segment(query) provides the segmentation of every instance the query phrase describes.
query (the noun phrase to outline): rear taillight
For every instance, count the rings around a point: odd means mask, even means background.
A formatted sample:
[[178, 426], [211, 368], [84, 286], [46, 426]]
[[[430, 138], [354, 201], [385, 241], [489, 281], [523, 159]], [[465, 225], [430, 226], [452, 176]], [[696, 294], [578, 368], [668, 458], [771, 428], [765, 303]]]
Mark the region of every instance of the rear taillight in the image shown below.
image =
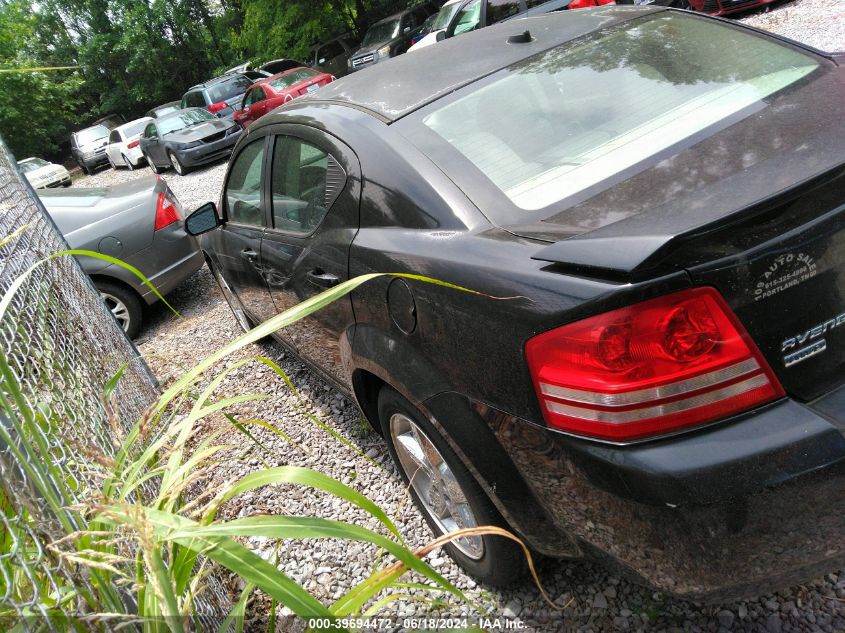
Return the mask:
[[140, 139], [136, 139], [127, 145], [128, 149], [133, 149], [139, 146], [140, 142]]
[[229, 106], [225, 101], [221, 101], [223, 102], [218, 102], [207, 106], [207, 110], [211, 113], [215, 114]]
[[783, 388], [716, 289], [696, 287], [569, 324], [529, 339], [526, 345], [526, 357], [546, 422], [550, 427], [580, 435], [614, 441], [626, 441], [667, 433], [728, 417], [784, 396]]
[[569, 9], [578, 9], [611, 4], [615, 4], [615, 0], [573, 0], [568, 6]]
[[154, 230], [157, 231], [183, 219], [176, 205], [170, 197], [164, 193], [159, 193], [157, 202], [155, 218]]

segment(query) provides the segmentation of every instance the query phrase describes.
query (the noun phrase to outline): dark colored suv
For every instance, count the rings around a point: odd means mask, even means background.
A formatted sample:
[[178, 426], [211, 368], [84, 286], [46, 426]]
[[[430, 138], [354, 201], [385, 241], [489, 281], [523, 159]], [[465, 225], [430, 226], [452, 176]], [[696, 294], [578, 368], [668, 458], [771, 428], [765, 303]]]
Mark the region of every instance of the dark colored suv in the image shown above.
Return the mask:
[[357, 39], [351, 34], [344, 34], [329, 41], [312, 47], [305, 61], [305, 65], [333, 75], [338, 78], [347, 74], [349, 60], [353, 53], [360, 45]]
[[181, 108], [198, 107], [204, 108], [219, 117], [231, 119], [234, 112], [240, 104], [244, 94], [252, 85], [253, 80], [240, 73], [231, 73], [213, 79], [201, 84], [191, 87], [183, 96], [181, 102]]
[[421, 5], [390, 16], [372, 25], [367, 31], [360, 49], [353, 54], [349, 62], [349, 71], [354, 72], [406, 52], [411, 45], [413, 39], [420, 31], [425, 21], [433, 13], [427, 5]]

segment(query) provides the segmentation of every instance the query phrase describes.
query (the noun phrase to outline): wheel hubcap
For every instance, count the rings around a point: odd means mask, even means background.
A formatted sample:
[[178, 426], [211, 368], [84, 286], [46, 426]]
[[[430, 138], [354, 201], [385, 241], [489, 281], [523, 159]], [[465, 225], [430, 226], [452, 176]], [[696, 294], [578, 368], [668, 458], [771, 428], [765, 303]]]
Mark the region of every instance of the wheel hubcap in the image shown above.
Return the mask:
[[101, 292], [101, 296], [105, 302], [108, 308], [121, 326], [124, 332], [128, 331], [130, 322], [130, 315], [127, 306], [117, 298], [110, 294]]
[[176, 156], [175, 155], [171, 155], [171, 161], [173, 165], [176, 172], [181, 175], [183, 170], [182, 171], [182, 166], [180, 162]]
[[[445, 534], [464, 528], [477, 527], [478, 523], [466, 498], [452, 471], [436, 447], [420, 428], [407, 416], [401, 413], [394, 413], [390, 419], [390, 434], [402, 468], [422, 503], [425, 510]], [[482, 536], [472, 536], [459, 538], [451, 543], [464, 554], [473, 559], [480, 559], [485, 551]]]
[[226, 281], [216, 268], [214, 268], [214, 275], [218, 282], [223, 294], [233, 313], [239, 325], [244, 331], [248, 331], [252, 329], [238, 298], [233, 292]]

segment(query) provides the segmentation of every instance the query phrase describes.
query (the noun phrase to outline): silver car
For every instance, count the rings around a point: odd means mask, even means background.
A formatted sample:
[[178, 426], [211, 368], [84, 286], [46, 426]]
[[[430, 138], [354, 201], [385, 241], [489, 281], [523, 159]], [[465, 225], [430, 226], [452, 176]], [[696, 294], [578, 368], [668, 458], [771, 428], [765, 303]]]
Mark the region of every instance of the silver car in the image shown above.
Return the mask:
[[[202, 267], [204, 260], [195, 238], [185, 232], [181, 205], [164, 180], [149, 176], [125, 184], [104, 188], [74, 188], [66, 190], [38, 190], [38, 195], [72, 248], [96, 251], [122, 260], [139, 269], [163, 296]], [[157, 302], [157, 296], [137, 277], [122, 267], [89, 257], [81, 257], [80, 263], [95, 285], [125, 332], [133, 339], [140, 332], [144, 306]]]

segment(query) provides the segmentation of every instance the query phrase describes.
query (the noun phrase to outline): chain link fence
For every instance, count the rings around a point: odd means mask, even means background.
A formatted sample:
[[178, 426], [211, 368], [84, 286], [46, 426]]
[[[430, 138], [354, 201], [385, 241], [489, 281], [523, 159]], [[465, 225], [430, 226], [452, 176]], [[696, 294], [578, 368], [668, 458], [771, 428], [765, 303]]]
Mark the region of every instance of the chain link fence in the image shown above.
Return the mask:
[[[92, 284], [74, 259], [64, 255], [36, 268], [17, 291], [0, 325], [3, 353], [13, 380], [3, 379], [4, 396], [21, 409], [33, 411], [38, 434], [33, 442], [52, 462], [51, 477], [60, 472], [64, 489], [80, 495], [94, 483], [79, 452], [93, 449], [106, 456], [115, 454], [116, 436], [138, 419], [158, 395], [157, 381], [99, 297]], [[1, 413], [0, 422], [10, 439], [0, 444], [0, 628], [7, 631], [13, 624], [26, 630], [67, 630], [67, 624], [85, 614], [79, 597], [93, 592], [87, 567], [69, 564], [54, 554], [49, 546], [66, 535], [69, 528], [84, 529], [84, 525], [69, 526], [53, 510], [42, 492], [51, 489], [50, 482], [34, 481], [42, 476], [26, 461], [27, 448]], [[19, 175], [15, 161], [0, 139], [0, 296], [36, 262], [69, 247], [27, 182]], [[209, 626], [229, 610], [228, 599], [216, 581], [196, 607], [196, 612]], [[112, 412], [103, 397], [106, 384], [123, 366], [127, 365], [111, 400], [118, 410]], [[131, 598], [128, 592], [120, 597], [131, 613]], [[20, 384], [20, 393], [10, 393], [9, 382]], [[98, 627], [109, 629], [111, 625], [100, 620]], [[68, 587], [77, 598], [68, 597]], [[19, 235], [2, 243], [19, 230]]]

